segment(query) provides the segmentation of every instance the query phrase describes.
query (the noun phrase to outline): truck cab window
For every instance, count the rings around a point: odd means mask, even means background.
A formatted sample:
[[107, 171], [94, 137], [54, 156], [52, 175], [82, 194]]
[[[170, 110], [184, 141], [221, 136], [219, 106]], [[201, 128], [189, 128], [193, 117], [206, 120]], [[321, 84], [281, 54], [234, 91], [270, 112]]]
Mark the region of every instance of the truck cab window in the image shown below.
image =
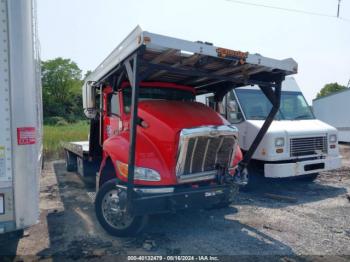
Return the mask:
[[214, 96], [209, 96], [207, 97], [206, 98], [206, 105], [211, 108], [215, 110], [215, 103]]
[[[179, 101], [195, 101], [195, 96], [193, 92], [185, 90], [175, 88], [155, 87], [143, 87], [141, 86], [139, 90], [139, 101], [150, 100], [156, 100]], [[125, 88], [123, 91], [123, 96], [124, 112], [129, 114], [131, 105], [131, 88]]]
[[120, 106], [118, 93], [114, 93], [110, 94], [109, 98], [108, 113], [109, 115], [120, 116]]

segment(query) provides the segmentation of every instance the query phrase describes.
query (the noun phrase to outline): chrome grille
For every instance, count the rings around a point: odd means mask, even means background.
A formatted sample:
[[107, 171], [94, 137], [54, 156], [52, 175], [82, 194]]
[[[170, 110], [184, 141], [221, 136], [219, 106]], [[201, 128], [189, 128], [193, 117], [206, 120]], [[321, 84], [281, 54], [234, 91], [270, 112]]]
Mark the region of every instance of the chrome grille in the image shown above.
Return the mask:
[[177, 176], [179, 180], [188, 181], [192, 181], [190, 177], [195, 177], [195, 180], [201, 180], [209, 175], [215, 175], [218, 166], [224, 167], [228, 167], [232, 158], [237, 141], [237, 130], [235, 127], [227, 126], [221, 126], [217, 127], [205, 127], [190, 129], [185, 129], [181, 131], [176, 171]]
[[317, 137], [312, 137], [296, 138], [292, 138], [290, 141], [290, 154], [292, 157], [297, 156], [301, 156], [314, 155], [322, 153], [327, 153], [327, 137], [325, 136], [321, 136]]

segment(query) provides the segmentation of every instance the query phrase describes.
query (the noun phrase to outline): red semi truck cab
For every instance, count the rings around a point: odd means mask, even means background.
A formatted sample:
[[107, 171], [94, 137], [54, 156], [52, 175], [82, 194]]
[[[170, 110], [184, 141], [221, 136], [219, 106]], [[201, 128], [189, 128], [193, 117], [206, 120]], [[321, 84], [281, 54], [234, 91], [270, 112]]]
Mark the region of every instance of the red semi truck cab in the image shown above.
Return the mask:
[[[215, 111], [208, 107], [195, 101], [195, 89], [187, 86], [161, 82], [142, 82], [140, 84], [136, 155], [135, 185], [152, 186], [172, 186], [180, 184], [210, 181], [215, 179], [218, 168], [233, 170], [235, 165], [243, 158], [237, 143], [237, 129], [231, 125]], [[124, 82], [116, 92], [109, 86], [103, 87], [103, 158], [100, 173], [99, 181], [100, 186], [111, 177], [105, 178], [104, 167], [108, 160], [114, 166], [116, 178], [126, 184], [128, 175], [128, 157], [130, 122], [131, 90], [129, 82]]]
[[[240, 185], [247, 184], [246, 168], [252, 156], [278, 111], [280, 100], [281, 84], [285, 76], [297, 73], [297, 65], [293, 59], [276, 60], [256, 54], [216, 47], [209, 43], [193, 42], [147, 32], [138, 27], [86, 78], [82, 89], [84, 113], [91, 120], [89, 142], [65, 143], [67, 169], [84, 175], [88, 173], [96, 174], [96, 186], [95, 211], [99, 222], [108, 233], [117, 236], [128, 236], [138, 233], [145, 224], [150, 214], [198, 208], [206, 208], [227, 205], [234, 199]], [[213, 93], [215, 100], [215, 108], [219, 109], [223, 99], [229, 90], [249, 84], [258, 84], [272, 104], [271, 111], [248, 151], [243, 157], [238, 145], [238, 130], [213, 109], [195, 101], [195, 95]]]
[[[234, 180], [234, 168], [243, 157], [238, 145], [238, 130], [211, 108], [195, 101], [196, 92], [193, 87], [163, 82], [140, 82], [137, 126], [136, 130], [137, 134], [135, 157], [134, 186], [135, 201], [133, 205], [133, 216], [128, 215], [126, 207], [126, 187], [128, 180], [128, 164], [129, 160], [131, 104], [132, 92], [129, 82], [124, 82], [116, 89], [107, 85], [102, 87], [100, 121], [102, 153], [102, 159], [96, 182], [98, 189], [96, 200], [96, 214], [102, 226], [110, 233], [118, 236], [131, 235], [137, 233], [145, 223], [148, 214], [168, 212], [199, 207], [211, 207], [221, 205], [228, 205], [233, 199], [238, 190], [238, 184]], [[90, 142], [99, 140], [90, 136]], [[119, 219], [115, 218], [114, 214], [119, 214]]]

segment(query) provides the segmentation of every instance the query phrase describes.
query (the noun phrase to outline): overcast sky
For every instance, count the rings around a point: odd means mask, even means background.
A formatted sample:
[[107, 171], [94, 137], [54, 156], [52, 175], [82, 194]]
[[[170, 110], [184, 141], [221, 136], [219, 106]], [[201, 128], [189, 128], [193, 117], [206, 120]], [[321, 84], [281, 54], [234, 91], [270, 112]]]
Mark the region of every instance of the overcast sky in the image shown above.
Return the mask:
[[[279, 59], [291, 57], [299, 63], [299, 72], [295, 77], [308, 101], [312, 100], [325, 83], [337, 82], [346, 86], [350, 78], [350, 0], [342, 0], [340, 15], [348, 20], [310, 15], [235, 3], [224, 0], [44, 0], [38, 0], [38, 10], [39, 32], [41, 44], [41, 55], [43, 60], [59, 57], [69, 58], [76, 62], [83, 71], [94, 69], [125, 37], [133, 28], [139, 25], [145, 30], [152, 32], [195, 41], [199, 40], [211, 42], [218, 46], [245, 51]], [[338, 0], [325, 0], [319, 1], [313, 0], [240, 0], [247, 2], [303, 10], [332, 15], [336, 15]]]

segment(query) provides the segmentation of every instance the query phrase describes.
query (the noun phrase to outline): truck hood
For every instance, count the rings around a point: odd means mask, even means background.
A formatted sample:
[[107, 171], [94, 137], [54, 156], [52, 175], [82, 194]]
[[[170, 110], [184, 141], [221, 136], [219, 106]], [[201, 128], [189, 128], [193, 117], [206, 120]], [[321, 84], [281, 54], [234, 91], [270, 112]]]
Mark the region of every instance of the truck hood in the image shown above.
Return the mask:
[[151, 125], [150, 121], [154, 125], [165, 125], [169, 128], [175, 131], [178, 131], [184, 128], [189, 128], [202, 126], [209, 125], [218, 125], [229, 124], [228, 122], [212, 109], [206, 106], [201, 103], [195, 102], [172, 101], [156, 100], [149, 100], [147, 101], [141, 101], [139, 104], [139, 116], [144, 120]]
[[[267, 135], [269, 134], [282, 133], [286, 134], [290, 136], [303, 136], [320, 134], [333, 133], [337, 132], [335, 128], [317, 119], [312, 119], [310, 120], [304, 120], [292, 121], [288, 120], [278, 121], [273, 121], [270, 127], [269, 127]], [[264, 121], [258, 120], [249, 120], [248, 122], [253, 126], [259, 129], [263, 126]]]
[[[194, 102], [168, 101], [156, 100], [150, 100], [146, 101], [140, 101], [138, 109], [138, 116], [147, 124], [138, 126], [137, 130], [138, 134], [137, 138], [136, 163], [139, 166], [151, 168], [162, 173], [162, 183], [176, 184], [176, 177], [173, 175], [175, 172], [176, 159], [178, 151], [179, 135], [180, 131], [185, 128], [191, 128], [209, 125], [221, 125], [229, 123], [212, 109], [200, 103]], [[128, 138], [130, 132], [126, 131], [124, 136]], [[127, 152], [127, 146], [124, 151]]]

